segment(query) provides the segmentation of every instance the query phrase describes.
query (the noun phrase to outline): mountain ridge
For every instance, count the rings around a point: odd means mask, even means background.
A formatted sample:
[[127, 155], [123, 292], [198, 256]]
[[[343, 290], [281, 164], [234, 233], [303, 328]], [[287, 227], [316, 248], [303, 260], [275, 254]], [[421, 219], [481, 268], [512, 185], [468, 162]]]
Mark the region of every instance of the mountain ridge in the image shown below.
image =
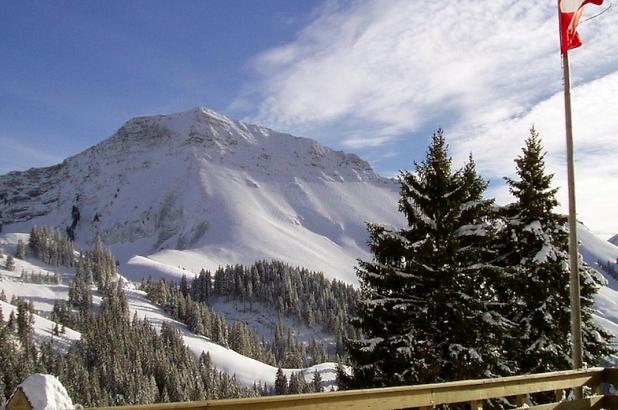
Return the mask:
[[355, 259], [369, 257], [365, 221], [398, 224], [402, 221], [397, 211], [398, 187], [395, 181], [378, 176], [366, 162], [355, 155], [333, 150], [314, 141], [234, 120], [203, 107], [179, 113], [132, 118], [110, 137], [52, 167], [10, 173], [0, 177], [0, 214], [7, 230], [17, 232], [26, 231], [34, 224], [71, 228], [78, 244], [87, 245], [99, 234], [119, 257], [122, 266], [140, 275], [166, 276], [170, 273], [157, 271], [156, 262], [197, 272], [201, 267], [214, 268], [219, 265], [254, 262], [263, 259], [278, 259], [325, 273], [355, 284]]

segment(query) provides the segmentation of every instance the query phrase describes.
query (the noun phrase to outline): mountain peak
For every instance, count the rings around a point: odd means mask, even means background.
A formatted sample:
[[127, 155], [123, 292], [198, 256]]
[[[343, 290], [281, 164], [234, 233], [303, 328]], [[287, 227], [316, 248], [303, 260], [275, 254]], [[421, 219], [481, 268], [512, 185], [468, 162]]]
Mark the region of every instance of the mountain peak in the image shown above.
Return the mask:
[[[138, 117], [128, 121], [111, 137], [54, 167], [40, 169], [35, 172], [17, 172], [0, 177], [0, 218], [6, 229], [26, 231], [33, 224], [70, 228], [79, 243], [88, 244], [99, 234], [107, 244], [118, 247], [120, 263], [130, 271], [145, 273], [151, 262], [133, 257], [137, 255], [169, 255], [173, 266], [186, 266], [197, 271], [203, 266], [215, 269], [217, 264], [248, 263], [263, 259], [279, 259], [329, 273], [344, 272], [349, 282], [356, 280], [353, 271], [355, 258], [367, 257], [365, 220], [391, 224], [397, 223], [396, 202], [398, 188], [394, 182], [376, 175], [367, 162], [355, 155], [330, 149], [318, 142], [235, 120], [204, 107], [198, 107], [174, 114]], [[185, 251], [195, 256], [189, 266]]]
[[126, 122], [119, 131], [125, 130], [132, 131], [146, 126], [151, 127], [162, 127], [181, 137], [188, 137], [192, 130], [196, 125], [213, 124], [225, 124], [229, 126], [233, 126], [239, 123], [226, 116], [204, 106], [199, 106], [189, 110], [168, 114], [163, 114], [135, 117]]
[[294, 136], [263, 127], [238, 121], [205, 107], [201, 106], [185, 111], [171, 114], [137, 117], [130, 120], [121, 127], [115, 135], [93, 148], [93, 154], [134, 152], [149, 156], [155, 151], [160, 151], [159, 158], [163, 155], [182, 158], [203, 161], [249, 172], [270, 175], [274, 177], [295, 176], [305, 179], [323, 179], [331, 181], [377, 181], [382, 179], [374, 173], [370, 165], [356, 155], [330, 149], [314, 140]]

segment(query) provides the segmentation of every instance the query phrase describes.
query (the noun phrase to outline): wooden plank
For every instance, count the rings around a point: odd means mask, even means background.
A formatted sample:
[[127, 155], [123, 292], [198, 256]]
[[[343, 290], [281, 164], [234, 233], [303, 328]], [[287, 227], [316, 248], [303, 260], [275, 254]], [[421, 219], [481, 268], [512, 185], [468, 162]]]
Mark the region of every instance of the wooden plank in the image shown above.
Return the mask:
[[559, 402], [540, 405], [528, 407], [528, 409], [541, 410], [598, 410], [604, 407], [604, 396], [593, 396], [593, 397], [581, 399], [573, 400], [567, 400]]
[[524, 395], [532, 393], [560, 390], [601, 382], [607, 373], [601, 367], [592, 369], [576, 370], [490, 379], [460, 381], [446, 383], [334, 392], [253, 398], [209, 401], [114, 407], [113, 410], [160, 410], [183, 409], [187, 410], [216, 409], [282, 409], [286, 408], [307, 409], [356, 408], [360, 405], [366, 409], [414, 408], [453, 403], [461, 403], [486, 400], [492, 398]]

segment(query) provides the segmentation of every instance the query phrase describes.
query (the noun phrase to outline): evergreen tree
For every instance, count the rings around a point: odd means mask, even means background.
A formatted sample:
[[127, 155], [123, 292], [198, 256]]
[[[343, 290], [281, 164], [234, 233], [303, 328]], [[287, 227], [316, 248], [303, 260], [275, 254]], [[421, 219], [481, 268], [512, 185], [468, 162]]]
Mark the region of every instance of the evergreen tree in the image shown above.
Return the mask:
[[180, 285], [180, 290], [183, 296], [187, 297], [189, 293], [189, 285], [188, 280], [186, 274], [183, 274], [181, 278]]
[[363, 332], [363, 337], [346, 343], [353, 370], [351, 378], [339, 371], [339, 384], [345, 388], [374, 387], [434, 382], [490, 376], [501, 366], [499, 341], [506, 325], [496, 308], [498, 304], [491, 289], [500, 281], [501, 270], [490, 263], [494, 256], [491, 247], [494, 231], [491, 221], [491, 201], [481, 198], [487, 183], [477, 175], [472, 159], [462, 170], [453, 172], [442, 130], [438, 130], [433, 136], [425, 161], [416, 164], [416, 173], [402, 172], [400, 179], [401, 187], [400, 210], [406, 217], [408, 227], [400, 230], [381, 225], [369, 224], [370, 248], [374, 256], [374, 261], [360, 261], [357, 273], [361, 283], [361, 298], [357, 308], [358, 318], [353, 322]]
[[314, 392], [322, 392], [323, 390], [323, 384], [322, 380], [321, 375], [317, 369], [316, 369], [313, 376], [311, 384], [312, 390]]
[[302, 388], [299, 383], [299, 379], [296, 373], [292, 372], [289, 379], [288, 394], [298, 394], [302, 393]]
[[[517, 201], [503, 208], [505, 227], [500, 241], [503, 245], [502, 262], [509, 272], [509, 278], [499, 290], [509, 310], [505, 312], [515, 324], [514, 338], [508, 339], [506, 349], [516, 366], [517, 373], [531, 373], [564, 370], [571, 367], [569, 267], [567, 218], [555, 212], [558, 202], [555, 197], [558, 189], [551, 186], [553, 175], [546, 173], [543, 150], [538, 133], [532, 128], [520, 156], [515, 160], [518, 179], [506, 179], [512, 194]], [[610, 336], [592, 322], [592, 309], [593, 297], [598, 287], [589, 268], [579, 264], [580, 273], [583, 339], [586, 362], [590, 365], [597, 365], [602, 358], [611, 352], [609, 345]]]
[[284, 374], [281, 368], [278, 368], [274, 384], [275, 388], [275, 394], [278, 395], [283, 395], [288, 393], [288, 385], [287, 378]]
[[15, 257], [16, 256], [18, 258], [23, 260], [25, 257], [25, 245], [23, 241], [24, 240], [19, 239], [17, 244]]
[[8, 254], [6, 258], [5, 265], [5, 269], [9, 271], [14, 271], [16, 266], [15, 263], [15, 261], [13, 256], [14, 255]]
[[208, 300], [210, 296], [212, 285], [211, 273], [202, 268], [199, 274], [191, 283], [191, 295], [193, 299], [197, 301], [204, 302]]

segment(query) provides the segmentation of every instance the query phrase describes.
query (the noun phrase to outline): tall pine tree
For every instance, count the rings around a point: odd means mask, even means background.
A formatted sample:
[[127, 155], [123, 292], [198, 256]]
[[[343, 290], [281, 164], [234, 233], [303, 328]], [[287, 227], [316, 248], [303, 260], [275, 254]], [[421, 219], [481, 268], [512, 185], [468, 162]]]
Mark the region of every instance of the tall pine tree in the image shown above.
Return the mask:
[[438, 130], [433, 136], [424, 162], [416, 164], [416, 172], [403, 172], [400, 177], [401, 189], [400, 210], [406, 217], [407, 227], [400, 230], [381, 225], [369, 224], [370, 248], [374, 255], [374, 261], [360, 261], [357, 273], [361, 283], [361, 299], [357, 307], [356, 325], [362, 332], [363, 338], [346, 342], [353, 370], [351, 377], [339, 372], [340, 384], [345, 388], [374, 387], [444, 381], [493, 375], [500, 366], [498, 341], [505, 330], [505, 322], [495, 308], [494, 283], [500, 281], [501, 270], [490, 263], [494, 256], [491, 250], [494, 229], [491, 223], [491, 201], [481, 198], [487, 183], [477, 175], [472, 159], [462, 170], [453, 171], [442, 130]]
[[[571, 364], [569, 270], [567, 217], [555, 212], [558, 202], [555, 197], [558, 189], [551, 186], [553, 174], [546, 174], [543, 149], [538, 133], [532, 128], [520, 156], [515, 160], [518, 179], [506, 178], [511, 193], [517, 200], [503, 209], [505, 227], [502, 233], [503, 254], [502, 261], [508, 272], [508, 279], [500, 290], [501, 298], [508, 302], [504, 314], [510, 317], [516, 326], [506, 344], [506, 350], [515, 364], [517, 373], [530, 373], [569, 369]], [[611, 336], [592, 322], [592, 309], [593, 297], [598, 287], [591, 269], [580, 263], [580, 275], [583, 337], [585, 361], [590, 365], [598, 364], [601, 358], [610, 353], [609, 341]]]

